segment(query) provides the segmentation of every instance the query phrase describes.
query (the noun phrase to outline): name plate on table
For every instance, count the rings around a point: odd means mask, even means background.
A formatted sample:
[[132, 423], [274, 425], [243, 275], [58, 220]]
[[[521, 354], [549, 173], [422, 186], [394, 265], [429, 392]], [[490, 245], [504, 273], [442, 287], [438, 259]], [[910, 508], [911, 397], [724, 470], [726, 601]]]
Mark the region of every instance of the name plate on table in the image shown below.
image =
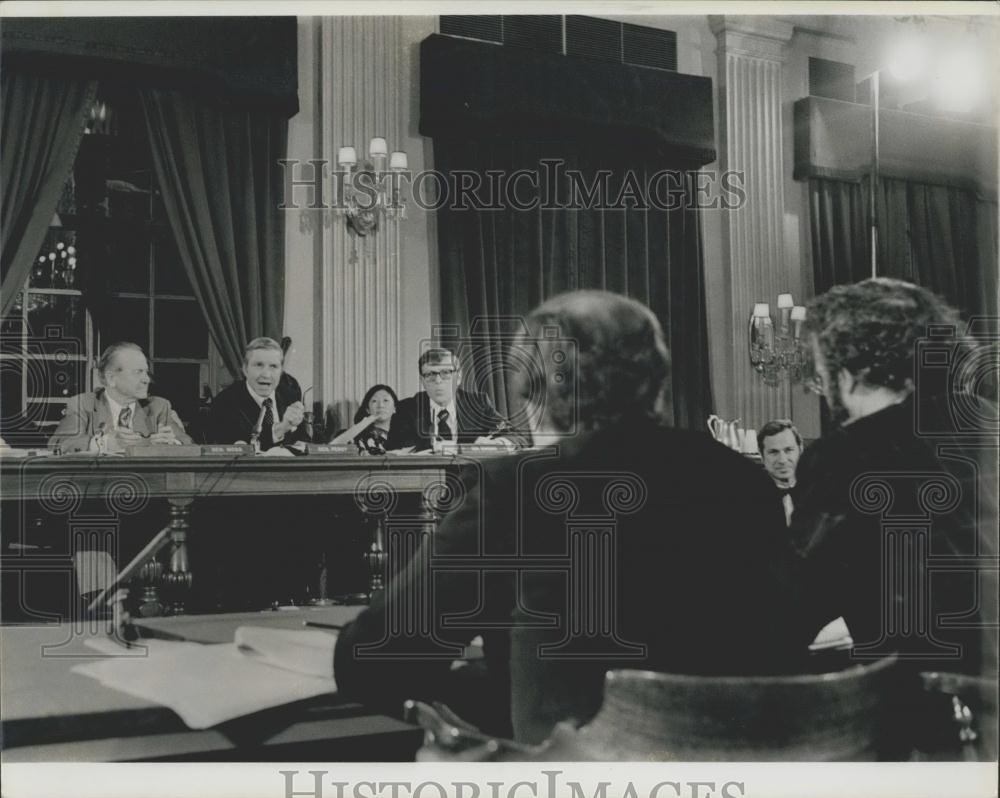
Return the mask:
[[336, 444], [306, 443], [306, 454], [311, 455], [327, 455], [346, 456], [350, 455], [357, 456], [359, 453], [354, 443]]
[[499, 442], [495, 443], [473, 443], [459, 444], [448, 442], [440, 445], [439, 453], [446, 455], [492, 454], [490, 455], [505, 454], [509, 452], [508, 447], [504, 444]]
[[206, 456], [229, 456], [250, 455], [254, 455], [254, 449], [252, 445], [248, 444], [215, 444], [213, 445], [204, 445], [200, 446], [200, 454]]
[[148, 444], [147, 444], [146, 445], [128, 446], [124, 450], [127, 457], [147, 458], [186, 457], [197, 457], [202, 455], [202, 447], [195, 445]]

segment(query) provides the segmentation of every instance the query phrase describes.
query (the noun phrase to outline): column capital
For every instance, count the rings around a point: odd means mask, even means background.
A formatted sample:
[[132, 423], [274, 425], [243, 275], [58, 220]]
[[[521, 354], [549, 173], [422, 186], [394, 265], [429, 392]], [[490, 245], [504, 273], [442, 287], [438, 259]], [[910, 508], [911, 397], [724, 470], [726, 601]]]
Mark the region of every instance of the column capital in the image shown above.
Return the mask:
[[781, 62], [785, 57], [785, 46], [791, 39], [795, 29], [791, 23], [773, 17], [746, 15], [709, 15], [710, 30], [716, 37], [719, 48], [719, 54], [733, 54], [766, 59]]

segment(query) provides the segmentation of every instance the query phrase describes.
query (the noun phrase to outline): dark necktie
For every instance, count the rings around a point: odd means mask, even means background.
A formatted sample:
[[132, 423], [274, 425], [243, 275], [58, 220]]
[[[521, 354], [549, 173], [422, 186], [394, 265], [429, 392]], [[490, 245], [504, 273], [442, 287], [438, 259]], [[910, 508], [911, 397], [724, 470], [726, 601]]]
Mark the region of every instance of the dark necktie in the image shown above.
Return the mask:
[[128, 429], [132, 416], [132, 409], [130, 406], [122, 408], [119, 414], [117, 427], [120, 429]]
[[782, 498], [792, 495], [792, 488], [779, 488], [779, 492]]
[[452, 441], [452, 434], [451, 429], [448, 423], [449, 413], [448, 409], [443, 409], [438, 412], [437, 440], [440, 441], [444, 440], [447, 441]]
[[274, 422], [273, 403], [271, 398], [267, 398], [263, 400], [264, 411], [261, 424], [261, 433], [260, 437], [261, 449], [265, 451], [273, 446], [273, 426]]

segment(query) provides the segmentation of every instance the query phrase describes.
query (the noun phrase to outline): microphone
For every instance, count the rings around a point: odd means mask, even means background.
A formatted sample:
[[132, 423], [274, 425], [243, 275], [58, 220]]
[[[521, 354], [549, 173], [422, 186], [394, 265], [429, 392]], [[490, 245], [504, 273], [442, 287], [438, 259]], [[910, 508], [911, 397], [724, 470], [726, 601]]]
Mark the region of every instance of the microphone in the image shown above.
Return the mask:
[[254, 448], [255, 452], [260, 452], [260, 438], [262, 431], [263, 420], [266, 410], [266, 408], [262, 401], [260, 411], [250, 437], [250, 443]]

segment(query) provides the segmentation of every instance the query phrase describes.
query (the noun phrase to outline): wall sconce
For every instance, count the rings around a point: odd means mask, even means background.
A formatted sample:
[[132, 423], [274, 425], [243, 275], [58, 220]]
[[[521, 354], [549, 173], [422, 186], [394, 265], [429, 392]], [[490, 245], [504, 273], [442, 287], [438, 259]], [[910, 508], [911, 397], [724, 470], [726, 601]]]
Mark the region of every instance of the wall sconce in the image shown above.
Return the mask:
[[[343, 196], [334, 209], [338, 215], [345, 217], [348, 228], [354, 235], [363, 237], [378, 231], [382, 218], [395, 222], [405, 218], [405, 206], [401, 198], [400, 185], [402, 174], [408, 170], [408, 159], [405, 152], [395, 151], [388, 154], [386, 139], [382, 137], [373, 137], [369, 143], [368, 160], [359, 161], [354, 146], [339, 147], [337, 163], [343, 175]], [[388, 172], [384, 167], [388, 156]]]
[[795, 304], [791, 293], [779, 294], [777, 301], [778, 315], [777, 330], [770, 314], [770, 305], [766, 303], [756, 303], [750, 316], [748, 337], [749, 359], [752, 366], [762, 377], [765, 384], [772, 387], [778, 386], [786, 375], [791, 384], [802, 382], [806, 391], [814, 391], [812, 355], [802, 336], [802, 326], [806, 316], [806, 307]]

